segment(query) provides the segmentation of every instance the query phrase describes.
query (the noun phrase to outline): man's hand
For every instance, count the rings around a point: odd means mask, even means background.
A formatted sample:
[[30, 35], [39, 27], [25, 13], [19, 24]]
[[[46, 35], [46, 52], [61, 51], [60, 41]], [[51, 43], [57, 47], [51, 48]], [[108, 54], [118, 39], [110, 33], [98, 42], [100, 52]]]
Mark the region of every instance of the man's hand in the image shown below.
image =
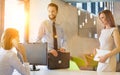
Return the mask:
[[57, 51], [53, 49], [48, 52], [52, 54], [56, 57], [58, 56], [58, 55]]
[[62, 52], [66, 52], [64, 48], [60, 48], [59, 51]]

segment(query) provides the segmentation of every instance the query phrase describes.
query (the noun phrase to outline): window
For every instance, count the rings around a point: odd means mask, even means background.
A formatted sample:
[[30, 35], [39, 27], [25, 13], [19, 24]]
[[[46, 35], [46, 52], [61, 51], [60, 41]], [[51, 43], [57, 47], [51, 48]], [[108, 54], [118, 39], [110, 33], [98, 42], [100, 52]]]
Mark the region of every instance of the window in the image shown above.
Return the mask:
[[94, 14], [96, 13], [95, 8], [96, 10], [95, 6], [95, 2], [92, 2], [91, 5], [91, 13], [95, 13]]
[[15, 28], [19, 31], [20, 41], [20, 42], [24, 42], [24, 37], [25, 23], [25, 19], [24, 4], [24, 0], [23, 1], [15, 0], [5, 0], [5, 15], [4, 26], [4, 30], [7, 28], [12, 27], [10, 28]]
[[82, 8], [85, 10], [87, 10], [87, 3], [82, 3]]
[[98, 12], [102, 11], [103, 9], [104, 11], [104, 2], [99, 2], [98, 5]]

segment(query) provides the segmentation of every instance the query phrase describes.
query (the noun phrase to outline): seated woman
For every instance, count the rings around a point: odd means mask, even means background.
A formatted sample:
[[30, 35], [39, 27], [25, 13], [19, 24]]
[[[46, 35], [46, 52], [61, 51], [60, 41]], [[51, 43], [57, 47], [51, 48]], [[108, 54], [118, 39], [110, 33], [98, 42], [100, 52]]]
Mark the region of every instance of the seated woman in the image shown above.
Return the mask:
[[[8, 30], [7, 28], [3, 34], [2, 33], [1, 41], [0, 56], [0, 75], [12, 75], [12, 73], [13, 73], [15, 69], [22, 75], [30, 75], [29, 67], [29, 63], [27, 62], [26, 55], [24, 47], [20, 44], [19, 43], [19, 34], [17, 30], [13, 28], [8, 28]], [[13, 49], [17, 49], [15, 50], [20, 53], [22, 56], [23, 60], [23, 64], [22, 64], [17, 56], [17, 55], [14, 51], [13, 53]]]

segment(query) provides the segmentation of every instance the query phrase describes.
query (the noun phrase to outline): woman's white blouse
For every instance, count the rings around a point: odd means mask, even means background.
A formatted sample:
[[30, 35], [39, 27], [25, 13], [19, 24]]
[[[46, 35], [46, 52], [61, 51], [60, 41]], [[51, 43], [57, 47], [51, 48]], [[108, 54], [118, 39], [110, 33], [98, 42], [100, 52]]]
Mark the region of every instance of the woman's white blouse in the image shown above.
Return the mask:
[[30, 73], [28, 66], [29, 68], [29, 65], [25, 66], [27, 65], [22, 64], [17, 56], [17, 54], [11, 50], [5, 50], [2, 48], [0, 48], [0, 75], [12, 75], [12, 74], [15, 69], [22, 75], [29, 75], [30, 74], [29, 71]]

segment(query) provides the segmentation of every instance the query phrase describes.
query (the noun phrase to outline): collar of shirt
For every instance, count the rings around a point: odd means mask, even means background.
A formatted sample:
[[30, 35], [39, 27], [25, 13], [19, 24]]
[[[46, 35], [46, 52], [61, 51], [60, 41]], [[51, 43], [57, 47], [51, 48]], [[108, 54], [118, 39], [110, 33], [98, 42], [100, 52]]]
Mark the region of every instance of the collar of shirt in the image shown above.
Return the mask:
[[[53, 22], [53, 21], [49, 19], [48, 20], [52, 26]], [[55, 21], [55, 25], [60, 25], [56, 22], [58, 21]]]

